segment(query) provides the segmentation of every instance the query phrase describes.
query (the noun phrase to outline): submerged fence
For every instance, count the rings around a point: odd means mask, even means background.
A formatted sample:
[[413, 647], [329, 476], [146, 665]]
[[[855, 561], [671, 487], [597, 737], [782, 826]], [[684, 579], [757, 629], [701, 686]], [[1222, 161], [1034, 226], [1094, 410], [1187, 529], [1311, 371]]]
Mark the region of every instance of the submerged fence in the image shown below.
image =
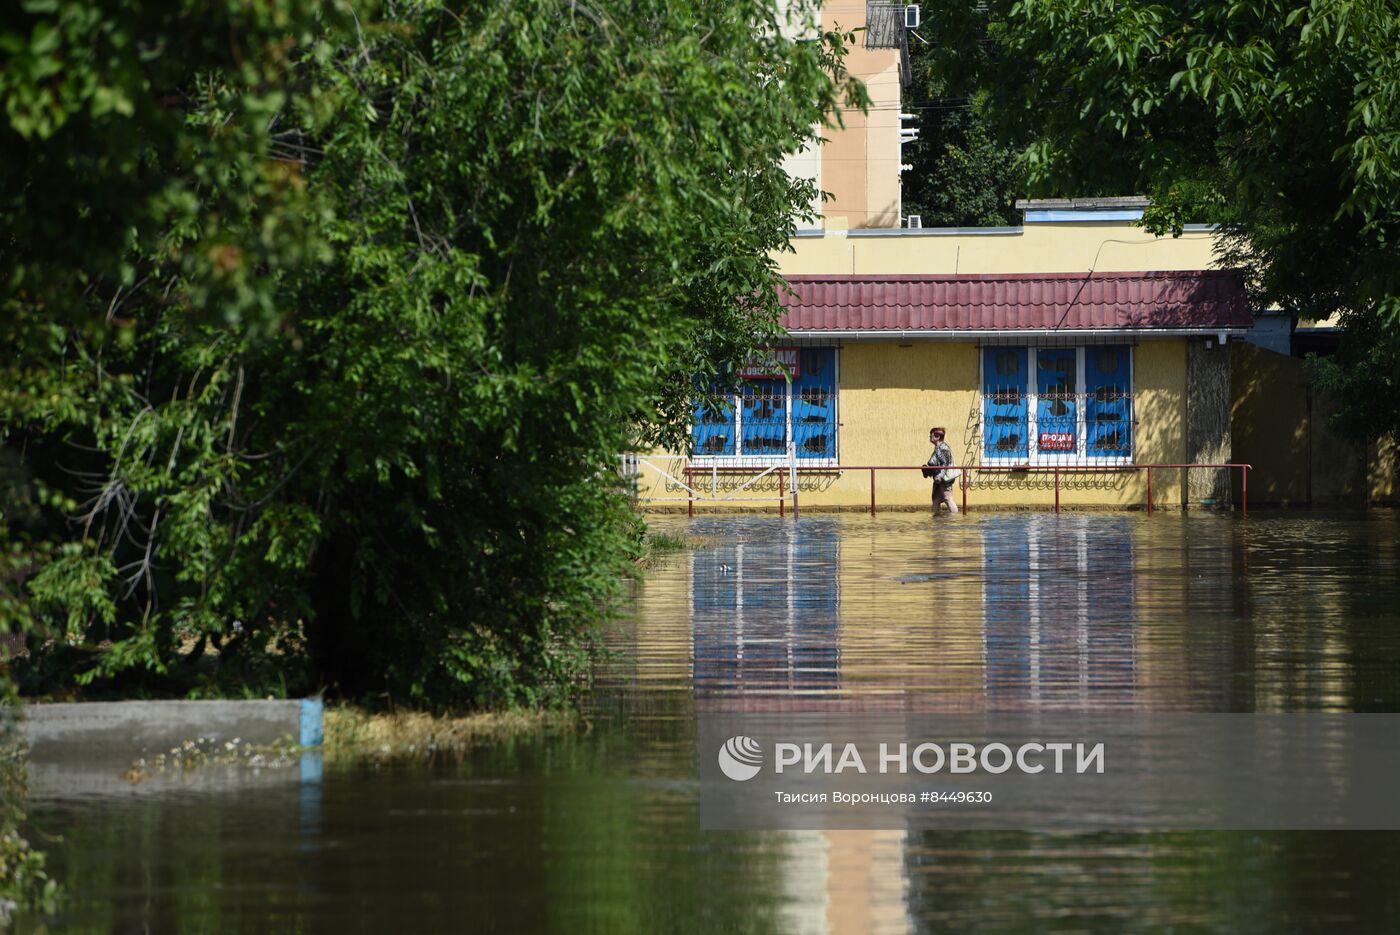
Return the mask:
[[[789, 498], [795, 516], [800, 511], [799, 480], [803, 474], [831, 475], [869, 472], [869, 511], [872, 516], [877, 512], [878, 472], [922, 471], [927, 465], [848, 465], [802, 466], [791, 445], [785, 459], [761, 464], [695, 465], [683, 456], [652, 455], [623, 455], [623, 475], [635, 481], [651, 471], [685, 492], [684, 496], [647, 496], [645, 502], [686, 502], [689, 515], [693, 516], [696, 504], [742, 503], [746, 502], [777, 503], [780, 515], [785, 515]], [[1248, 516], [1248, 475], [1253, 465], [1243, 463], [1156, 463], [1109, 465], [950, 465], [943, 469], [960, 471], [959, 484], [962, 511], [968, 511], [968, 494], [972, 473], [1053, 475], [1055, 513], [1061, 512], [1061, 478], [1074, 475], [1134, 472], [1145, 472], [1146, 488], [1145, 507], [1149, 515], [1154, 512], [1154, 473], [1163, 470], [1187, 471], [1197, 469], [1240, 471], [1240, 514]], [[764, 477], [777, 476], [777, 494], [760, 494], [755, 487]], [[721, 490], [720, 477], [752, 475], [734, 489]], [[662, 463], [679, 467], [663, 468]]]

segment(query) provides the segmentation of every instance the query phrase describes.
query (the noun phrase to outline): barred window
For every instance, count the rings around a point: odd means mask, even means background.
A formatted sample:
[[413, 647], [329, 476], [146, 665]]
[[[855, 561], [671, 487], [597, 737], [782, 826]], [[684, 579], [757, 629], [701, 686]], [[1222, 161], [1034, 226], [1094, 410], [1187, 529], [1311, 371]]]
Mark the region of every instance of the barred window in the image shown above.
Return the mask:
[[1126, 461], [1132, 458], [1133, 420], [1132, 416], [1131, 349], [1127, 344], [1096, 346], [1020, 347], [984, 347], [983, 361], [982, 412], [984, 458], [1029, 463], [1091, 463], [1108, 459]]
[[697, 406], [692, 427], [693, 456], [700, 459], [766, 459], [785, 458], [791, 442], [798, 459], [835, 462], [837, 455], [837, 356], [835, 347], [794, 349], [796, 365], [791, 381], [770, 376], [743, 378], [740, 391], [729, 399], [728, 407]]

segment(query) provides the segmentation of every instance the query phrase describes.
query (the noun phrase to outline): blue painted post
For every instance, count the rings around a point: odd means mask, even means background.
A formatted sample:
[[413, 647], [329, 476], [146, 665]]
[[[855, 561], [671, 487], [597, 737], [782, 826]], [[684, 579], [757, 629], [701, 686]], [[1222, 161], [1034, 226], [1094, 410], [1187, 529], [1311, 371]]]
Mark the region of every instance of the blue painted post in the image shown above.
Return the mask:
[[307, 747], [320, 747], [323, 740], [323, 724], [324, 704], [321, 698], [302, 698], [300, 714], [300, 732], [299, 745]]

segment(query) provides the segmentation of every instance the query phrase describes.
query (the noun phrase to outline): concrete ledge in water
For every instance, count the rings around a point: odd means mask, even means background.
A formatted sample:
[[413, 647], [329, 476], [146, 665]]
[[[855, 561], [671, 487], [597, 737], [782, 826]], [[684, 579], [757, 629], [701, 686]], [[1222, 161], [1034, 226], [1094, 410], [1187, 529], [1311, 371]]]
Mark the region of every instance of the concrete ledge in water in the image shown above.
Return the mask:
[[135, 759], [162, 753], [186, 741], [207, 738], [222, 742], [237, 738], [246, 744], [265, 745], [288, 739], [308, 747], [321, 744], [323, 707], [320, 699], [293, 699], [289, 700], [209, 701], [139, 701], [32, 704], [22, 709], [20, 728], [33, 763], [129, 763]]

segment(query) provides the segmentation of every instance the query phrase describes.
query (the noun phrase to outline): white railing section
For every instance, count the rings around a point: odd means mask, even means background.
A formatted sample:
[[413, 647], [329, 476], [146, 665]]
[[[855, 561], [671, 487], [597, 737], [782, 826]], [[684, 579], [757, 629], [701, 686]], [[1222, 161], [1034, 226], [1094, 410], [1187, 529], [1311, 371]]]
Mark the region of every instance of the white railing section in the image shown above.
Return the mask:
[[[772, 502], [777, 498], [781, 513], [789, 496], [797, 509], [797, 467], [796, 446], [790, 443], [782, 459], [764, 458], [761, 462], [746, 464], [743, 459], [726, 459], [723, 464], [708, 458], [704, 464], [695, 464], [689, 456], [628, 453], [621, 455], [621, 468], [624, 479], [631, 484], [633, 498], [638, 497], [646, 478], [658, 478], [668, 491], [678, 488], [682, 492], [674, 495], [646, 495], [647, 502], [687, 502], [693, 509], [694, 503], [747, 502]], [[746, 495], [757, 483], [768, 477], [778, 478], [778, 494]], [[721, 477], [742, 474], [747, 478], [736, 486], [721, 486]]]

